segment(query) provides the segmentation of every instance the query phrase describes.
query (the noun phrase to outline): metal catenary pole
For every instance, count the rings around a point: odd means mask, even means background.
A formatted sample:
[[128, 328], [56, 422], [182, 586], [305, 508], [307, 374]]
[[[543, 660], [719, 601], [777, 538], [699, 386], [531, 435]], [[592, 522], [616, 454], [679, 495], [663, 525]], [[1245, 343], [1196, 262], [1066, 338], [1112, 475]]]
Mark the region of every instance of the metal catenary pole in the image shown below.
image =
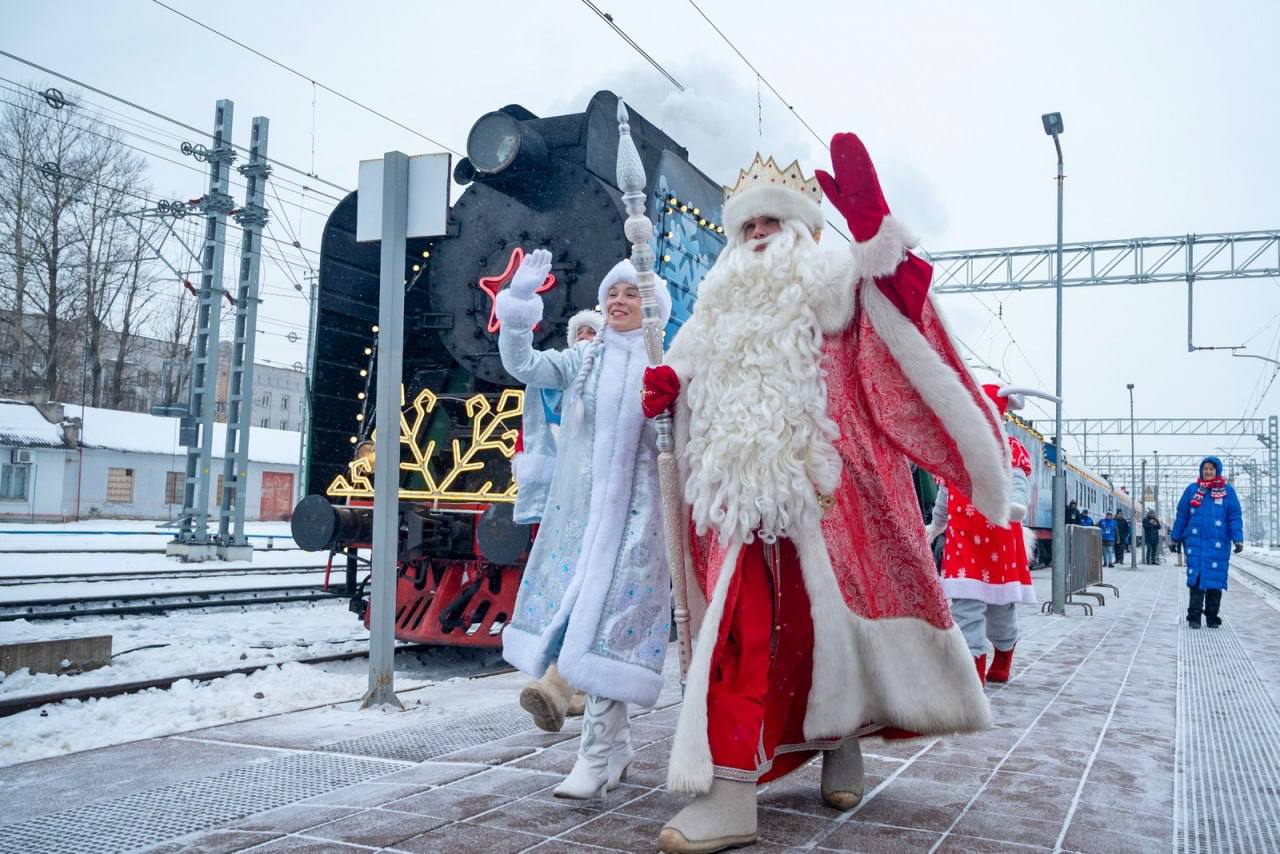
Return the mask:
[[307, 273], [309, 287], [308, 310], [308, 342], [305, 372], [301, 438], [299, 452], [298, 480], [296, 494], [296, 500], [300, 501], [307, 493], [309, 474], [310, 449], [312, 442], [313, 377], [315, 368], [316, 350], [316, 325], [318, 317], [318, 273]]
[[[1130, 400], [1130, 489], [1133, 506], [1131, 510], [1131, 517], [1136, 516], [1136, 510], [1138, 506], [1138, 497], [1133, 495], [1136, 485], [1136, 450], [1134, 430], [1134, 398], [1133, 394], [1134, 384], [1127, 384]], [[1130, 569], [1137, 569], [1137, 558], [1136, 551], [1132, 546], [1136, 539], [1133, 530], [1137, 518], [1130, 518]]]
[[1056, 373], [1055, 391], [1058, 399], [1055, 405], [1055, 466], [1052, 482], [1052, 531], [1053, 537], [1052, 612], [1060, 615], [1065, 614], [1066, 592], [1066, 526], [1065, 522], [1066, 486], [1063, 426], [1063, 288], [1062, 284], [1063, 220], [1063, 189], [1064, 179], [1062, 150], [1058, 134], [1052, 134], [1057, 154], [1057, 244], [1055, 274], [1056, 282]]
[[407, 237], [409, 157], [395, 150], [384, 155], [381, 226], [379, 316], [375, 422], [374, 509], [372, 550], [373, 572], [370, 601], [369, 686], [361, 707], [383, 705], [402, 706], [394, 693], [393, 659], [396, 574], [398, 550], [400, 431], [406, 249]]
[[246, 203], [235, 218], [243, 229], [236, 301], [235, 321], [227, 386], [227, 418], [224, 455], [223, 486], [219, 515], [218, 552], [221, 559], [252, 560], [252, 552], [244, 533], [245, 502], [249, 486], [249, 464], [248, 453], [254, 397], [254, 359], [258, 305], [262, 231], [267, 219], [265, 204], [265, 187], [270, 170], [267, 160], [269, 121], [266, 117], [255, 117], [252, 122], [249, 162], [238, 170], [246, 179]]
[[1280, 419], [1275, 415], [1268, 417], [1268, 454], [1269, 462], [1268, 507], [1268, 546], [1271, 550], [1280, 548]]
[[212, 440], [217, 378], [221, 302], [224, 297], [223, 270], [227, 215], [234, 206], [228, 191], [230, 166], [235, 155], [231, 145], [234, 107], [232, 100], [217, 101], [212, 146], [204, 154], [210, 169], [209, 188], [200, 205], [206, 216], [192, 362], [188, 423], [194, 427], [194, 437], [186, 430], [187, 453], [183, 507], [177, 536], [168, 551], [187, 560], [201, 561], [214, 556], [208, 530], [209, 479], [212, 457]]

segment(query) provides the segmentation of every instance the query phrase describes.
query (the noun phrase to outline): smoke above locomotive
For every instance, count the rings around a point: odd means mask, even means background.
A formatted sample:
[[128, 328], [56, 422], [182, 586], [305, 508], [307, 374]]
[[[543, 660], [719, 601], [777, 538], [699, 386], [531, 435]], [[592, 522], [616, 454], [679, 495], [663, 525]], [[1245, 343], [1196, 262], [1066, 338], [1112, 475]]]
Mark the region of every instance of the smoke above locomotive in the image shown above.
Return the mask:
[[[480, 394], [496, 419], [513, 398], [502, 393], [518, 385], [501, 367], [493, 300], [525, 252], [542, 247], [552, 252], [555, 283], [544, 295], [545, 313], [534, 342], [540, 347], [561, 347], [568, 319], [577, 311], [595, 306], [598, 281], [629, 249], [623, 233], [624, 211], [615, 176], [618, 137], [615, 93], [601, 90], [581, 113], [543, 118], [516, 104], [480, 116], [467, 136], [467, 156], [455, 164], [454, 181], [466, 187], [450, 210], [446, 237], [408, 240], [405, 312], [404, 401], [409, 431], [401, 461], [417, 460], [426, 451], [458, 454], [456, 442], [473, 440]], [[308, 437], [307, 492], [339, 496], [329, 487], [347, 475], [356, 450], [373, 431], [379, 265], [379, 246], [355, 241], [357, 193], [351, 193], [330, 214], [322, 239], [312, 365], [312, 415]], [[648, 214], [654, 222], [657, 273], [668, 281], [674, 302], [668, 342], [692, 310], [698, 282], [714, 262], [726, 240], [719, 221], [723, 190], [688, 161], [688, 152], [663, 131], [632, 110], [631, 130], [648, 175]], [[463, 494], [478, 480], [495, 477], [503, 460], [491, 454], [450, 481]], [[411, 486], [412, 472], [402, 479], [402, 492]]]

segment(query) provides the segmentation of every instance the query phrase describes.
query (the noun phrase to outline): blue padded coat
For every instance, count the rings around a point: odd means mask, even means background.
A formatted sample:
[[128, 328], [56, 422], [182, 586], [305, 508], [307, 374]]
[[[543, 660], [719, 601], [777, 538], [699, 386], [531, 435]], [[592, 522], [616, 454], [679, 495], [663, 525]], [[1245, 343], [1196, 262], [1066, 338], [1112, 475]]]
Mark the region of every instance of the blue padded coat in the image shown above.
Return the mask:
[[[1191, 507], [1191, 501], [1197, 490], [1197, 482], [1187, 485], [1178, 503], [1176, 518], [1170, 536], [1172, 540], [1182, 541], [1187, 571], [1187, 587], [1227, 590], [1229, 561], [1233, 542], [1243, 542], [1242, 512], [1238, 498], [1231, 484], [1226, 485], [1224, 498], [1215, 500], [1208, 490], [1199, 507]], [[1203, 461], [1213, 462], [1221, 474], [1223, 468], [1218, 457], [1208, 456]]]

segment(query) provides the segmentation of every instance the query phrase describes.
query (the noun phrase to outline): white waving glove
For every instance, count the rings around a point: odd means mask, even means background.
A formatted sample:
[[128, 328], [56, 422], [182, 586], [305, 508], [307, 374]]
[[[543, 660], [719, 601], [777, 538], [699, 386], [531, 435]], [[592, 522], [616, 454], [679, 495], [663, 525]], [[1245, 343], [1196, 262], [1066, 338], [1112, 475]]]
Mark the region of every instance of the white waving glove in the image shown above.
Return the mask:
[[1011, 503], [1009, 506], [1009, 520], [1012, 522], [1021, 522], [1025, 517], [1027, 510], [1025, 505], [1017, 503]]
[[945, 525], [938, 525], [931, 523], [925, 527], [926, 537], [926, 542], [931, 545], [935, 539], [945, 531], [946, 527]]
[[538, 287], [542, 285], [550, 271], [552, 264], [552, 255], [548, 250], [540, 249], [527, 254], [508, 285], [513, 297], [523, 300], [529, 299], [533, 297]]

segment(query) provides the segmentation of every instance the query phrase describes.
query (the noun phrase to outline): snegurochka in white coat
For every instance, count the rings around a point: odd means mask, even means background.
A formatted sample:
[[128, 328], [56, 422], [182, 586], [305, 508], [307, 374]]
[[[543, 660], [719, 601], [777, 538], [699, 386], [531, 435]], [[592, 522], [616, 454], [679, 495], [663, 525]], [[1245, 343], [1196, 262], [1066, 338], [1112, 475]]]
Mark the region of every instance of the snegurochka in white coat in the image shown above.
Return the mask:
[[[542, 299], [535, 293], [550, 271], [551, 253], [538, 249], [529, 254], [497, 301], [500, 355], [507, 372], [526, 385], [565, 390], [562, 423], [551, 484], [539, 532], [528, 559], [512, 616], [503, 633], [504, 659], [522, 671], [539, 678], [553, 662], [567, 681], [588, 695], [578, 759], [569, 777], [554, 791], [558, 797], [597, 798], [619, 783], [632, 757], [626, 703], [651, 706], [658, 697], [670, 628], [669, 572], [666, 564], [656, 460], [656, 431], [640, 408], [644, 369], [647, 365], [636, 272], [628, 260], [618, 263], [600, 283], [598, 295], [607, 323], [596, 340], [561, 351], [533, 349], [533, 327], [542, 319]], [[660, 279], [656, 286], [664, 326], [670, 313], [670, 295]]]

